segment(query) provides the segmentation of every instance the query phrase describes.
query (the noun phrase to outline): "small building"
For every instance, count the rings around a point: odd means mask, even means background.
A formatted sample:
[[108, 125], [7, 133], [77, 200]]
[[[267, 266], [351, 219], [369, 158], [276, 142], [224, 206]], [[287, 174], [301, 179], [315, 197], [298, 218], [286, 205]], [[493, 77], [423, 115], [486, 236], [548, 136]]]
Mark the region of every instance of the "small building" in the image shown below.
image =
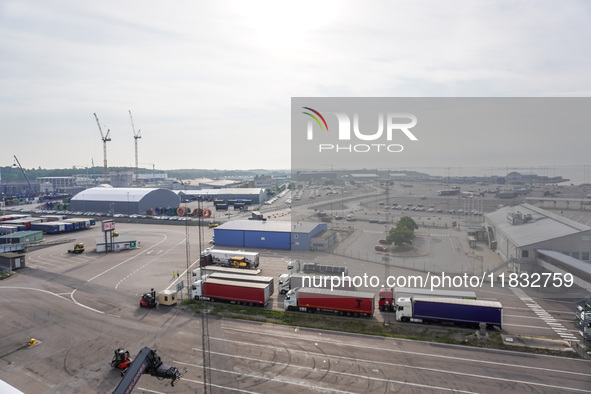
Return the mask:
[[103, 253], [108, 251], [112, 252], [116, 252], [126, 250], [130, 250], [135, 249], [140, 247], [140, 242], [133, 237], [119, 236], [113, 238], [111, 243], [108, 239], [106, 243], [104, 238], [96, 238], [96, 252]]
[[5, 269], [11, 271], [15, 269], [25, 267], [25, 253], [0, 253], [0, 267]]
[[19, 231], [1, 236], [0, 237], [0, 244], [25, 244], [42, 241], [43, 237], [43, 231]]
[[326, 230], [318, 233], [311, 238], [311, 242], [310, 249], [313, 250], [323, 251], [327, 251], [331, 250], [333, 246], [336, 242], [336, 232], [331, 230]]

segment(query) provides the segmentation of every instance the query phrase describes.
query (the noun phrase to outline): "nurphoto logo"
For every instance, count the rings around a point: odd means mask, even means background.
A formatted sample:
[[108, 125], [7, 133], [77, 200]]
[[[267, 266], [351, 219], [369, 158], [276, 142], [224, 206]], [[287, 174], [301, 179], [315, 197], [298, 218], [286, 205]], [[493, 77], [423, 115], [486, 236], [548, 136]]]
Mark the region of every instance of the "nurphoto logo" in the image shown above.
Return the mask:
[[[417, 117], [409, 113], [397, 113], [377, 114], [377, 131], [361, 130], [360, 123], [360, 117], [358, 113], [353, 113], [352, 118], [344, 112], [329, 112], [325, 114], [333, 115], [338, 125], [336, 135], [331, 134], [331, 139], [338, 138], [338, 142], [345, 141], [352, 141], [375, 142], [373, 143], [343, 144], [336, 143], [318, 143], [318, 152], [346, 152], [350, 153], [355, 152], [359, 153], [374, 152], [388, 152], [395, 153], [402, 152], [404, 148], [401, 144], [391, 142], [402, 135], [406, 136], [410, 141], [419, 141], [410, 129], [417, 125]], [[307, 140], [313, 141], [315, 125], [323, 132], [329, 132], [328, 124], [325, 117], [318, 111], [309, 107], [303, 107], [306, 111], [302, 113], [309, 117], [307, 124]]]

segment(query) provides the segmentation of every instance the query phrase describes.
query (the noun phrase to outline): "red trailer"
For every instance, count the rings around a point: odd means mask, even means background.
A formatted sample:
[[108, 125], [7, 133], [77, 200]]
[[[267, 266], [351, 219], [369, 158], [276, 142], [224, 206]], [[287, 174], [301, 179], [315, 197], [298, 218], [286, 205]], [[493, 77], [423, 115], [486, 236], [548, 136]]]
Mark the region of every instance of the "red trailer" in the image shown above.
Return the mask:
[[286, 296], [283, 307], [287, 310], [297, 310], [309, 312], [322, 311], [330, 311], [349, 316], [372, 316], [374, 311], [375, 294], [367, 292], [363, 292], [342, 290], [335, 290], [316, 288], [297, 288], [289, 291]]
[[234, 303], [241, 303], [265, 306], [269, 301], [271, 293], [271, 284], [267, 283], [245, 282], [208, 278], [204, 280], [195, 281], [192, 287], [192, 298], [196, 300], [200, 299], [214, 301], [226, 301]]

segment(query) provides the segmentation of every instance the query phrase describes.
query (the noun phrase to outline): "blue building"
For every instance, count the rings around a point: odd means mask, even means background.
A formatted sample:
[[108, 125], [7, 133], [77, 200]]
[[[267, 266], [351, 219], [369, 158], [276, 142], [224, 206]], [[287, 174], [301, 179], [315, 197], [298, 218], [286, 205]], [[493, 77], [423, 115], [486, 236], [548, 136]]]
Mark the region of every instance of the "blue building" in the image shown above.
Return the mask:
[[327, 230], [327, 223], [276, 221], [242, 220], [236, 220], [225, 223], [214, 229], [215, 243], [220, 246], [278, 249], [293, 250], [311, 250], [311, 240], [315, 235]]

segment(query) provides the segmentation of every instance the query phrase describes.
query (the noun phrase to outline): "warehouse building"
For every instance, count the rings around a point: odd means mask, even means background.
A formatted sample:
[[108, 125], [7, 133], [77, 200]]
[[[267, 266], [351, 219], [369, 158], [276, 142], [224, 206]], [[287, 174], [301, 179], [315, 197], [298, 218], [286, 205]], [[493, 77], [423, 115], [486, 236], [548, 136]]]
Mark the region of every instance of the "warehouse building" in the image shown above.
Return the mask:
[[71, 209], [75, 211], [108, 213], [111, 212], [115, 214], [144, 214], [150, 209], [154, 210], [159, 207], [177, 209], [180, 205], [180, 198], [177, 194], [170, 190], [157, 188], [127, 188], [95, 187], [83, 191], [74, 196], [71, 200]]
[[310, 250], [312, 245], [312, 239], [318, 234], [326, 230], [328, 224], [324, 223], [277, 221], [241, 220], [236, 220], [225, 223], [214, 230], [215, 241], [216, 245], [225, 246], [259, 248], [281, 249], [290, 250]]
[[42, 231], [20, 231], [0, 236], [0, 244], [27, 244], [41, 241], [43, 239], [43, 235]]
[[516, 260], [524, 262], [536, 262], [536, 250], [552, 250], [585, 262], [590, 262], [591, 252], [591, 227], [550, 212], [526, 203], [513, 207], [506, 207], [485, 215], [485, 225], [488, 237], [488, 243], [492, 250], [496, 250], [505, 261]]

